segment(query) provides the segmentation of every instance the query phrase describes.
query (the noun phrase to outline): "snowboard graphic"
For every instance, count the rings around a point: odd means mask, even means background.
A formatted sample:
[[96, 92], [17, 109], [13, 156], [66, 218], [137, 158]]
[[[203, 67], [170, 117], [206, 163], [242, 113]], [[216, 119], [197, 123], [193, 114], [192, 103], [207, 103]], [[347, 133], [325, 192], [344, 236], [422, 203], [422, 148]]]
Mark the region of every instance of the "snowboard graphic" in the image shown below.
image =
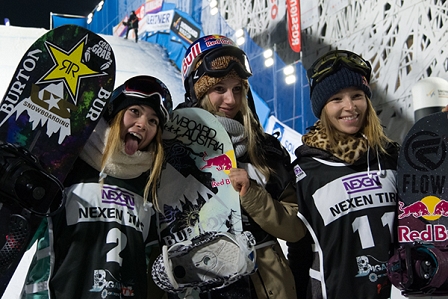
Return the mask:
[[[233, 189], [228, 176], [230, 169], [236, 167], [236, 159], [232, 143], [224, 128], [214, 115], [200, 108], [182, 108], [174, 111], [172, 118], [165, 126], [163, 136], [164, 146], [166, 157], [166, 167], [163, 171], [158, 192], [162, 212], [159, 216], [160, 235], [164, 249], [170, 251], [175, 247], [178, 252], [173, 255], [179, 257], [182, 252], [189, 252], [189, 244], [193, 247], [201, 245], [203, 249], [193, 249], [192, 253], [198, 250], [205, 253], [202, 257], [186, 255], [184, 261], [178, 260], [180, 267], [176, 267], [174, 261], [165, 260], [167, 255], [163, 253], [163, 262], [164, 266], [160, 265], [161, 255], [153, 268], [153, 277], [160, 287], [168, 289], [165, 278], [173, 273], [173, 281], [175, 275], [181, 281], [194, 284], [183, 292], [176, 294], [170, 293], [168, 298], [182, 298], [187, 295], [191, 298], [199, 298], [199, 289], [204, 292], [225, 282], [229, 284], [240, 278], [237, 272], [217, 278], [213, 278], [199, 287], [199, 283], [193, 282], [208, 276], [202, 266], [213, 268], [212, 273], [223, 248], [217, 249], [216, 244], [220, 244], [230, 250], [229, 244], [238, 243], [242, 240], [240, 246], [248, 248], [245, 252], [247, 256], [240, 259], [249, 261], [248, 273], [254, 269], [254, 257], [253, 253], [255, 241], [251, 234], [242, 230], [241, 212], [239, 194]], [[230, 233], [224, 239], [231, 243], [216, 243], [210, 246], [224, 233]], [[236, 250], [233, 258], [235, 262], [241, 251]], [[186, 270], [195, 269], [188, 275], [181, 274]], [[171, 264], [175, 269], [168, 270]]]
[[242, 232], [241, 214], [239, 196], [230, 183], [228, 176], [230, 168], [236, 167], [236, 159], [233, 146], [227, 133], [215, 116], [203, 109], [197, 108], [182, 108], [174, 111], [172, 118], [165, 126], [163, 136], [164, 146], [166, 157], [166, 168], [163, 170], [158, 194], [163, 212], [160, 216], [160, 233], [163, 245], [170, 246], [179, 242], [189, 240], [205, 232]]
[[21, 258], [43, 217], [57, 211], [65, 203], [62, 183], [101, 116], [114, 87], [115, 75], [115, 60], [111, 46], [102, 38], [84, 28], [72, 25], [65, 25], [49, 31], [34, 42], [24, 55], [17, 68], [0, 106], [0, 293], [3, 294]]
[[398, 235], [399, 249], [390, 260], [388, 266], [389, 277], [394, 285], [401, 290], [404, 295], [448, 295], [448, 194], [447, 189], [448, 161], [447, 157], [448, 137], [448, 113], [440, 112], [425, 117], [416, 122], [407, 135], [402, 145], [399, 155], [397, 177], [398, 199]]

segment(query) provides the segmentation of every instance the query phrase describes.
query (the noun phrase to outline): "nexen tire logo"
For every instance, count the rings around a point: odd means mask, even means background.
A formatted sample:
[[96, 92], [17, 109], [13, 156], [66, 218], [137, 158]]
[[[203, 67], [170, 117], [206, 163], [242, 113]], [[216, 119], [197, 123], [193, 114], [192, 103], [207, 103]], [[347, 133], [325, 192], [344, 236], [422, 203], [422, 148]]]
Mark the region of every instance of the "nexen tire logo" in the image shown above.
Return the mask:
[[376, 174], [370, 177], [368, 174], [362, 174], [360, 175], [352, 176], [348, 178], [342, 180], [344, 187], [348, 194], [351, 194], [364, 191], [379, 189], [381, 189], [381, 185], [379, 181], [378, 177]]
[[407, 141], [404, 147], [404, 155], [406, 160], [411, 167], [419, 171], [432, 171], [438, 168], [445, 161], [447, 148], [443, 139], [436, 133], [428, 131], [421, 131], [411, 136]]

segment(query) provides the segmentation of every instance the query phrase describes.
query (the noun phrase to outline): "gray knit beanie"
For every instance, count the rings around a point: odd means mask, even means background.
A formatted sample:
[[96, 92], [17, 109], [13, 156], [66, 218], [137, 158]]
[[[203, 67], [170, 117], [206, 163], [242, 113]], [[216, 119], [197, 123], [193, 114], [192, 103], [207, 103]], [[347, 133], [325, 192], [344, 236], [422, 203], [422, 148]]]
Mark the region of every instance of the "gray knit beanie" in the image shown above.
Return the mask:
[[370, 100], [371, 96], [371, 90], [366, 78], [364, 76], [357, 72], [352, 71], [348, 68], [342, 67], [341, 69], [325, 78], [320, 82], [316, 84], [311, 94], [311, 104], [314, 115], [319, 119], [323, 108], [327, 102], [329, 98], [341, 90], [346, 88], [353, 87], [359, 88], [359, 89], [364, 91], [366, 95]]

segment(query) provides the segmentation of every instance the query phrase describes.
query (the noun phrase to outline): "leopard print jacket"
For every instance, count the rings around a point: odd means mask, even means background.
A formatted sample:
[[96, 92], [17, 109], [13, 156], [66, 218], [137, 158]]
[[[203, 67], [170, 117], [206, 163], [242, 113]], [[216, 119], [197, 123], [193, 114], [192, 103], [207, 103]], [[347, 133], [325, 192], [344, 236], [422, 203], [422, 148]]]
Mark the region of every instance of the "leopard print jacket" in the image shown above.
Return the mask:
[[302, 140], [304, 144], [310, 147], [309, 151], [313, 151], [313, 148], [323, 150], [328, 153], [327, 159], [334, 160], [336, 159], [330, 157], [332, 156], [349, 164], [353, 164], [368, 151], [368, 141], [360, 134], [346, 136], [340, 139], [336, 147], [332, 147], [325, 128], [322, 127], [320, 120], [319, 119], [307, 134], [303, 135]]

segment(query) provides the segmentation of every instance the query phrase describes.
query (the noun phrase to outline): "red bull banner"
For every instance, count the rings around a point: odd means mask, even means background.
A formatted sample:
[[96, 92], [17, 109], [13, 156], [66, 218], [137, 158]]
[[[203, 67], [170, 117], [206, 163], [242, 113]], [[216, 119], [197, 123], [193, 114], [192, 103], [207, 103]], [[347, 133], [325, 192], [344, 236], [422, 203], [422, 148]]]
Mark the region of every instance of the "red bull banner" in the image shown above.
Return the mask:
[[217, 231], [226, 232], [242, 232], [242, 227], [239, 195], [233, 188], [228, 176], [230, 169], [236, 167], [236, 159], [233, 146], [227, 133], [214, 115], [200, 108], [182, 108], [174, 111], [172, 118], [165, 126], [163, 136], [166, 164], [162, 172], [160, 186], [157, 191], [162, 212], [159, 218], [160, 232], [164, 245], [171, 245], [183, 241], [188, 240], [205, 232]]
[[288, 32], [288, 38], [289, 44], [291, 48], [294, 52], [301, 52], [301, 37], [300, 14], [300, 0], [287, 0]]

